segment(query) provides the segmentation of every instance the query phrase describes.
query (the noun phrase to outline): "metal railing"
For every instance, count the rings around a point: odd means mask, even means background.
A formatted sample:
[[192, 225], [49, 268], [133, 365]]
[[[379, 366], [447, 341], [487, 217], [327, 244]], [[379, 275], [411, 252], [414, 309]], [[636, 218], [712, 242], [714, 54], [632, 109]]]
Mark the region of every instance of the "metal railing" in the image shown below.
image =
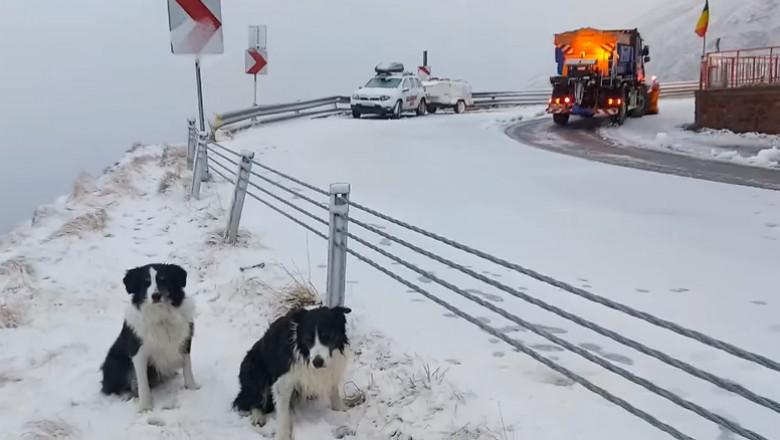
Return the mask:
[[[307, 118], [347, 113], [349, 109], [350, 98], [346, 96], [332, 96], [312, 100], [252, 107], [245, 109], [217, 114], [211, 124], [212, 130], [238, 131], [262, 124], [284, 121], [299, 118]], [[474, 107], [479, 109], [500, 107], [530, 105], [542, 105], [547, 103], [551, 93], [551, 89], [536, 89], [538, 90], [515, 91], [481, 92], [473, 93]], [[661, 97], [683, 97], [692, 96], [699, 87], [699, 82], [695, 81], [665, 83], [661, 84]]]
[[[377, 261], [384, 259], [446, 289], [475, 305], [491, 312], [610, 372], [619, 376], [740, 437], [753, 440], [767, 440], [766, 436], [749, 429], [732, 419], [707, 408], [626, 369], [538, 325], [532, 323], [425, 268], [374, 244], [364, 234], [393, 242], [423, 258], [449, 267], [471, 278], [522, 301], [542, 309], [675, 368], [698, 380], [704, 381], [773, 412], [780, 422], [780, 403], [763, 394], [763, 390], [751, 390], [728, 378], [719, 376], [597, 323], [491, 278], [413, 242], [404, 239], [373, 223], [380, 221], [413, 233], [503, 268], [534, 279], [576, 296], [673, 333], [682, 338], [708, 346], [775, 372], [780, 372], [780, 362], [599, 295], [398, 219], [350, 199], [350, 185], [336, 183], [326, 190], [255, 160], [251, 151], [236, 152], [199, 134], [195, 146], [187, 149], [195, 152], [193, 176], [192, 197], [199, 197], [205, 168], [235, 186], [225, 233], [225, 242], [235, 243], [246, 196], [328, 242], [327, 286], [325, 303], [329, 306], [344, 305], [348, 254], [470, 323], [676, 439], [692, 440], [692, 437], [601, 387], [489, 324], [438, 296]], [[356, 218], [355, 211], [367, 220]], [[212, 155], [207, 163], [204, 155]], [[350, 231], [350, 223], [358, 230]]]
[[749, 86], [780, 84], [780, 46], [774, 47], [708, 53], [702, 61], [701, 82], [701, 89], [739, 88]]
[[349, 105], [349, 97], [341, 96], [333, 96], [324, 98], [288, 103], [258, 106], [245, 109], [217, 114], [211, 124], [213, 130], [221, 129], [233, 125], [230, 130], [235, 131], [264, 123], [275, 122], [304, 117], [320, 116], [343, 112], [347, 110], [341, 105]]

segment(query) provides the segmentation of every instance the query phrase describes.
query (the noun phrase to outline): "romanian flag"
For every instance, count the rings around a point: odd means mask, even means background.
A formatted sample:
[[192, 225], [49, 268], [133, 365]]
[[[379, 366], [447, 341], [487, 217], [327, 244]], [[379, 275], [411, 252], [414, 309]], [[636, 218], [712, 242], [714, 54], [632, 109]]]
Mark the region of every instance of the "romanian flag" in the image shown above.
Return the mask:
[[709, 19], [709, 4], [707, 0], [705, 6], [699, 19], [696, 26], [695, 31], [696, 34], [701, 37], [705, 37], [708, 29]]

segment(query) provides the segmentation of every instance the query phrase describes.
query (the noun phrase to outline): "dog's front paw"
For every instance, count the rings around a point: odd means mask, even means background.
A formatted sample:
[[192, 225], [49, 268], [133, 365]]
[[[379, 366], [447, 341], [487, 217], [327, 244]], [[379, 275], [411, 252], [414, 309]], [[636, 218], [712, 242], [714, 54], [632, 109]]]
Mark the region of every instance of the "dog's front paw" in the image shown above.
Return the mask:
[[139, 399], [138, 404], [138, 412], [141, 413], [148, 412], [152, 410], [153, 409], [153, 405], [151, 399]]
[[261, 410], [257, 409], [252, 409], [250, 416], [250, 420], [251, 424], [255, 426], [262, 427], [266, 424], [266, 416]]
[[345, 404], [343, 399], [341, 398], [335, 398], [337, 399], [332, 399], [331, 404], [331, 409], [334, 411], [340, 412], [344, 412], [348, 410], [348, 406]]
[[276, 440], [293, 440], [292, 434], [290, 430], [280, 429], [282, 430], [278, 430], [276, 436]]

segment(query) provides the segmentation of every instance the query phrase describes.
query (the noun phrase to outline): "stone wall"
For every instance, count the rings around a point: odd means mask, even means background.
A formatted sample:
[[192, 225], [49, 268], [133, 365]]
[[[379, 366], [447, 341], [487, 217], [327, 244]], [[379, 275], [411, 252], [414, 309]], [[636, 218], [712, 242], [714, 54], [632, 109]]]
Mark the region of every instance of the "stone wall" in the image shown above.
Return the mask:
[[760, 86], [729, 89], [711, 89], [696, 92], [696, 126], [700, 128], [725, 129], [740, 133], [751, 132], [757, 132], [773, 134], [780, 134], [780, 84], [770, 86]]

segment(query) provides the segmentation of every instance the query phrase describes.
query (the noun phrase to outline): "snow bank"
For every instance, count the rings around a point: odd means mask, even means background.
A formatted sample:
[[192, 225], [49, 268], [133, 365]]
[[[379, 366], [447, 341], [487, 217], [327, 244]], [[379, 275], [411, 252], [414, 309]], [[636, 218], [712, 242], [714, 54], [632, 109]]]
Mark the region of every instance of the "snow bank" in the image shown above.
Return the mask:
[[750, 166], [776, 168], [780, 166], [777, 153], [780, 146], [780, 136], [757, 133], [738, 134], [727, 130], [713, 130], [709, 129], [697, 130], [690, 129], [694, 119], [694, 107], [695, 103], [693, 99], [669, 99], [661, 101], [660, 115], [649, 115], [639, 119], [629, 119], [623, 127], [608, 127], [598, 130], [602, 137], [617, 145], [658, 150], [710, 160], [728, 161]]

